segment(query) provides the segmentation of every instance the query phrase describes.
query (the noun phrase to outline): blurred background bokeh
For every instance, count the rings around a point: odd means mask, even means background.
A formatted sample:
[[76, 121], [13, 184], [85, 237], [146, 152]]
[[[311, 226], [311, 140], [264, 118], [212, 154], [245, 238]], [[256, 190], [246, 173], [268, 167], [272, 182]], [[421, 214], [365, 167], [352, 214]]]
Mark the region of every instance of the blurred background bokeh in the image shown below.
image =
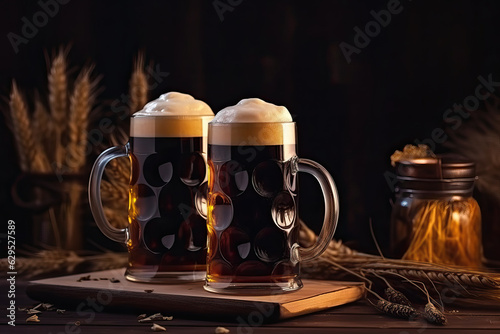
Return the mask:
[[[474, 93], [481, 76], [500, 82], [500, 1], [288, 1], [226, 0], [142, 1], [54, 0], [0, 0], [0, 90], [2, 109], [8, 108], [7, 98], [14, 78], [26, 95], [46, 89], [48, 61], [46, 55], [50, 55], [61, 46], [70, 46], [67, 61], [75, 72], [84, 65], [95, 64], [94, 74], [101, 75], [97, 114], [109, 115], [110, 104], [127, 92], [134, 59], [141, 50], [152, 68], [164, 76], [159, 80], [150, 82], [152, 99], [169, 90], [187, 93], [208, 103], [215, 112], [246, 97], [256, 97], [288, 107], [299, 127], [299, 155], [322, 163], [336, 180], [341, 200], [340, 223], [335, 237], [360, 250], [374, 252], [375, 248], [369, 225], [372, 220], [375, 237], [384, 250], [388, 249], [392, 192], [386, 177], [391, 169], [389, 155], [406, 144], [431, 138], [434, 129], [446, 127], [443, 117], [445, 111]], [[0, 197], [2, 222], [16, 220], [19, 240], [30, 243], [30, 213], [14, 205], [10, 193], [13, 182], [20, 174], [12, 135], [3, 118], [0, 124], [1, 150]], [[313, 180], [305, 176], [301, 178], [300, 217], [318, 232], [322, 214], [322, 200], [319, 188]], [[387, 9], [389, 5], [397, 9], [388, 22], [346, 58], [340, 46], [343, 42], [356, 47], [356, 27], [364, 31], [367, 24], [375, 20], [373, 14]], [[88, 204], [84, 197], [82, 204], [86, 213], [85, 246], [91, 248], [98, 244], [113, 249], [119, 247], [101, 236], [88, 213]], [[24, 25], [45, 8], [47, 3], [57, 3], [57, 11], [28, 38], [23, 37]], [[97, 147], [88, 160], [89, 168], [99, 150]], [[116, 125], [127, 127], [117, 116]], [[88, 129], [98, 124], [98, 115]], [[13, 40], [11, 32], [22, 38]]]

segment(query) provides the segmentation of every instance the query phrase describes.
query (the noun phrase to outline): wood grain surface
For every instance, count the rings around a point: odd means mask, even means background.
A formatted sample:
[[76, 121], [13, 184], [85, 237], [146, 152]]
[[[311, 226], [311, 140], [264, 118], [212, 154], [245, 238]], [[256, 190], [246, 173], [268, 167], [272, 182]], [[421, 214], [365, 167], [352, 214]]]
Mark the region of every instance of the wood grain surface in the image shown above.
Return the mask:
[[[233, 334], [303, 334], [332, 333], [359, 334], [373, 333], [394, 334], [463, 334], [476, 333], [487, 334], [500, 333], [500, 304], [485, 301], [482, 305], [457, 307], [445, 304], [448, 326], [437, 326], [426, 323], [421, 320], [410, 321], [393, 318], [379, 312], [362, 299], [355, 302], [300, 316], [272, 323], [265, 323], [257, 314], [228, 318], [223, 320], [207, 316], [177, 315], [170, 321], [161, 321], [157, 323], [167, 328], [167, 333], [196, 334], [204, 333], [212, 334], [218, 326], [226, 327]], [[81, 333], [104, 333], [108, 334], [129, 333], [151, 333], [151, 323], [139, 323], [136, 318], [140, 313], [138, 306], [119, 310], [94, 301], [85, 299], [75, 306], [67, 307], [64, 315], [53, 312], [43, 312], [39, 315], [40, 323], [26, 323], [26, 312], [16, 310], [16, 327], [7, 326], [6, 308], [2, 306], [0, 310], [0, 333], [33, 333], [40, 334]], [[39, 302], [29, 298], [26, 293], [28, 282], [19, 278], [16, 282], [16, 307], [32, 307]], [[8, 285], [6, 280], [0, 280], [0, 292], [6, 296]], [[2, 297], [0, 301], [5, 304], [6, 298]], [[58, 309], [64, 306], [57, 304]], [[78, 321], [80, 326], [74, 325]]]
[[359, 283], [309, 280], [303, 280], [304, 287], [298, 291], [278, 294], [272, 293], [265, 295], [228, 295], [211, 293], [203, 290], [203, 281], [172, 284], [153, 284], [132, 282], [125, 280], [122, 269], [97, 272], [59, 277], [29, 282], [26, 293], [32, 298], [39, 301], [77, 306], [89, 298], [94, 299], [109, 308], [125, 310], [134, 309], [140, 311], [163, 312], [169, 314], [189, 316], [198, 316], [222, 319], [243, 317], [251, 315], [266, 322], [271, 322], [326, 309], [358, 300], [364, 295], [363, 285]]

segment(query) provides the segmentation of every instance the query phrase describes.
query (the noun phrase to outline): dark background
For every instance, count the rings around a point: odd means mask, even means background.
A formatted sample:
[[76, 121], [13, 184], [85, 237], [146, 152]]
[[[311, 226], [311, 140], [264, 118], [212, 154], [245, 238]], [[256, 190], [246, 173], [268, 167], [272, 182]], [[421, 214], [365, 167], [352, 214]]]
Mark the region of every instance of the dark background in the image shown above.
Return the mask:
[[[392, 15], [390, 22], [348, 63], [339, 47], [340, 42], [354, 44], [356, 26], [363, 30], [367, 23], [374, 20], [370, 12], [386, 9], [389, 1], [230, 1], [232, 9], [222, 12], [222, 20], [214, 6], [214, 1], [122, 1], [72, 0], [58, 8], [58, 12], [16, 53], [6, 35], [11, 31], [21, 36], [24, 16], [33, 23], [33, 15], [43, 9], [37, 1], [2, 1], [0, 5], [0, 94], [7, 98], [13, 77], [27, 95], [46, 90], [47, 65], [46, 52], [50, 54], [60, 46], [71, 45], [68, 60], [75, 72], [87, 64], [95, 64], [95, 73], [102, 75], [99, 103], [102, 114], [109, 112], [109, 103], [127, 91], [134, 58], [139, 50], [144, 51], [147, 60], [170, 75], [150, 93], [150, 99], [170, 90], [188, 93], [205, 101], [216, 111], [247, 97], [256, 97], [288, 107], [299, 126], [299, 155], [318, 161], [330, 171], [338, 185], [341, 201], [341, 217], [336, 237], [361, 250], [374, 251], [374, 246], [369, 227], [369, 219], [373, 222], [376, 238], [385, 250], [388, 244], [391, 191], [383, 174], [390, 169], [390, 154], [407, 144], [430, 137], [433, 129], [443, 126], [443, 112], [473, 93], [480, 75], [500, 80], [500, 1], [401, 1], [401, 13]], [[29, 214], [13, 205], [10, 195], [11, 182], [20, 174], [11, 134], [2, 119], [0, 125], [2, 162], [0, 175], [2, 220], [15, 219], [19, 231], [24, 221], [28, 226]], [[301, 177], [301, 216], [318, 232], [322, 216], [322, 202], [318, 187], [309, 177]], [[2, 100], [2, 110], [8, 105]]]

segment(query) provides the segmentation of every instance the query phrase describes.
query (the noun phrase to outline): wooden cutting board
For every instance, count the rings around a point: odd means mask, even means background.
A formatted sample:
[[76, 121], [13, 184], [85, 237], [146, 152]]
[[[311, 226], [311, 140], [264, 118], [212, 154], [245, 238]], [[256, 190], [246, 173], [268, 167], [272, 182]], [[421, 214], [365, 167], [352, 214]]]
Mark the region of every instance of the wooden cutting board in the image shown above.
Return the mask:
[[203, 282], [194, 282], [178, 284], [152, 284], [131, 282], [124, 279], [124, 269], [110, 270], [31, 281], [27, 288], [27, 293], [30, 298], [47, 303], [72, 305], [76, 307], [82, 306], [87, 307], [92, 303], [96, 303], [98, 309], [106, 309], [117, 308], [133, 312], [149, 311], [155, 313], [160, 312], [166, 315], [186, 316], [190, 317], [195, 316], [212, 319], [222, 319], [238, 321], [239, 317], [252, 317], [261, 321], [270, 322], [318, 311], [358, 300], [365, 295], [364, 285], [353, 282], [345, 282], [310, 280], [303, 279], [304, 287], [298, 291], [282, 294], [255, 296], [240, 296], [209, 293], [203, 289]]

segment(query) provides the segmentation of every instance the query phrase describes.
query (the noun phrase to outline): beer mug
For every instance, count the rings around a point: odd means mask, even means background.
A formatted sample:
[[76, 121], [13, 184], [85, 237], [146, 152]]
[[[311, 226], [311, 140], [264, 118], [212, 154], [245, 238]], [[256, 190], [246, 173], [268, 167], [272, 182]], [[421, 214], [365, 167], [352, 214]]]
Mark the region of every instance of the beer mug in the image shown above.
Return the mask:
[[[319, 163], [296, 157], [296, 126], [286, 108], [267, 103], [259, 99], [244, 99], [234, 106], [222, 109], [208, 125], [208, 162], [209, 168], [208, 191], [208, 245], [207, 272], [204, 288], [210, 292], [234, 294], [263, 294], [296, 290], [302, 287], [299, 266], [301, 261], [311, 260], [320, 255], [327, 247], [334, 234], [338, 222], [339, 204], [337, 190], [331, 175]], [[325, 212], [323, 225], [317, 243], [308, 249], [298, 245], [299, 229], [298, 203], [299, 197], [297, 172], [309, 173], [317, 179], [323, 192]]]
[[[125, 275], [128, 280], [144, 282], [163, 282], [189, 280], [203, 280], [205, 275], [206, 255], [206, 174], [207, 124], [213, 117], [213, 113], [207, 104], [188, 95], [175, 92], [170, 92], [149, 103], [142, 110], [131, 115], [130, 138], [126, 145], [113, 147], [106, 150], [95, 161], [90, 177], [88, 194], [90, 205], [95, 221], [100, 229], [108, 238], [126, 244], [129, 252], [129, 260]], [[128, 227], [123, 229], [114, 228], [105, 217], [101, 202], [100, 183], [106, 165], [111, 159], [128, 156], [131, 162], [131, 171], [129, 191]]]

